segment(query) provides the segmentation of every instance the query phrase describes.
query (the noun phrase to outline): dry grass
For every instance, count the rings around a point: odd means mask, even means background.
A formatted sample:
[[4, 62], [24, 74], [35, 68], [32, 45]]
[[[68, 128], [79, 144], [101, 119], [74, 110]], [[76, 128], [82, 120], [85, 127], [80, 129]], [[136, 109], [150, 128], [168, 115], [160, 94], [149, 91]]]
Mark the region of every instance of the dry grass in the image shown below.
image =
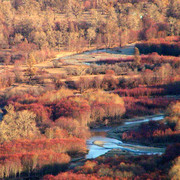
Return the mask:
[[[48, 74], [45, 82], [47, 82], [51, 83], [51, 78], [50, 80], [51, 75], [54, 75], [67, 74], [67, 68], [71, 69], [75, 69], [79, 72], [77, 76], [73, 76], [69, 75], [67, 77], [67, 80], [77, 81], [82, 77], [86, 78], [91, 79], [95, 77], [100, 77], [98, 78], [103, 79], [105, 75], [101, 74], [97, 75], [87, 75], [86, 76], [85, 71], [89, 66], [84, 64], [84, 62], [92, 61], [96, 61], [109, 58], [118, 58], [127, 56], [131, 56], [134, 52], [134, 44], [130, 44], [132, 45], [129, 45], [124, 48], [118, 48], [120, 47], [113, 48], [109, 51], [105, 51], [105, 49], [101, 50], [92, 50], [96, 48], [95, 47], [91, 47], [90, 53], [84, 52], [86, 53], [81, 53], [77, 54], [74, 50], [73, 52], [69, 51], [62, 51], [57, 53], [55, 57], [55, 58], [48, 59], [48, 60], [35, 65], [37, 69], [45, 71]], [[33, 86], [32, 85], [22, 84], [23, 83], [17, 84], [17, 83], [13, 86], [5, 89], [1, 89], [1, 92], [18, 91], [25, 91], [29, 89]], [[13, 65], [3, 66], [5, 65], [0, 65], [0, 73], [2, 73], [6, 71], [6, 70], [11, 71], [13, 71], [14, 66]], [[132, 78], [132, 75], [127, 75], [123, 76], [119, 75], [121, 76], [114, 76], [114, 78]], [[22, 65], [20, 66], [20, 70], [24, 73], [27, 67], [26, 65]], [[58, 61], [58, 68], [53, 68], [53, 63], [54, 61]], [[133, 77], [138, 77], [138, 75], [133, 75]], [[66, 79], [62, 79], [62, 81], [65, 81]]]

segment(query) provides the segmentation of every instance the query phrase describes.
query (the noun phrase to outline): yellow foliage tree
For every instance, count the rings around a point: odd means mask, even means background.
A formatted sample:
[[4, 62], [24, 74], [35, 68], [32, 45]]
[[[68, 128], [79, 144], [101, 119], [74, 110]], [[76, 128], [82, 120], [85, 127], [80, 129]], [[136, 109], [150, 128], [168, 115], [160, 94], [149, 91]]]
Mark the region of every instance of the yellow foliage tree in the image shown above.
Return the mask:
[[3, 119], [0, 125], [0, 140], [1, 142], [15, 139], [28, 138], [34, 137], [34, 136], [39, 134], [39, 131], [37, 127], [36, 128], [36, 124], [35, 120], [36, 116], [34, 113], [27, 110], [20, 111], [16, 112], [14, 109], [14, 106], [10, 105], [6, 107], [7, 114], [3, 117]]
[[180, 174], [180, 157], [177, 157], [175, 160], [175, 162], [173, 166], [171, 168], [169, 172], [170, 179], [173, 180], [179, 180]]
[[32, 80], [36, 73], [37, 70], [38, 69], [33, 66], [36, 64], [36, 61], [33, 54], [31, 53], [30, 52], [29, 58], [28, 58], [26, 63], [27, 67], [26, 74], [29, 78], [29, 82], [30, 84]]
[[83, 96], [89, 103], [91, 107], [91, 117], [93, 121], [106, 119], [109, 118], [112, 120], [117, 120], [123, 115], [125, 111], [124, 102], [122, 98], [116, 94], [110, 94], [104, 91], [100, 90], [93, 92], [91, 92], [83, 94]]
[[135, 46], [134, 53], [134, 60], [137, 65], [140, 65], [141, 59], [139, 49], [136, 47]]
[[169, 106], [166, 112], [166, 121], [170, 124], [172, 124], [175, 128], [176, 130], [180, 130], [180, 101], [178, 101], [178, 102]]

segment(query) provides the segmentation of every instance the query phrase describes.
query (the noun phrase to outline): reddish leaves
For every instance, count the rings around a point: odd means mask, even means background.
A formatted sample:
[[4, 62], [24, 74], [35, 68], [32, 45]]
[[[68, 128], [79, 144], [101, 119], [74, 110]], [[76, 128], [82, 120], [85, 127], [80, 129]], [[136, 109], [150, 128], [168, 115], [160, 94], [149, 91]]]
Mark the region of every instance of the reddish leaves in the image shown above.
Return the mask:
[[117, 90], [113, 91], [121, 96], [129, 96], [136, 97], [147, 96], [151, 96], [163, 94], [164, 89], [162, 88], [157, 88], [141, 87], [136, 87], [138, 88], [128, 89], [115, 89]]
[[161, 142], [166, 143], [170, 141], [172, 142], [173, 140], [174, 142], [178, 141], [179, 132], [177, 131], [173, 131], [169, 126], [164, 124], [165, 123], [154, 122], [156, 121], [150, 121], [149, 123], [145, 124], [141, 124], [137, 130], [135, 131], [131, 130], [133, 131], [124, 132], [122, 135], [122, 139], [125, 140], [139, 140], [143, 142], [150, 143], [159, 143]]
[[[87, 124], [88, 121], [90, 121], [90, 107], [87, 101], [83, 99], [78, 98], [74, 98], [66, 99], [68, 98], [64, 98], [58, 102], [55, 106], [54, 110], [55, 118], [56, 119], [62, 116], [69, 117], [71, 117], [78, 120], [79, 121], [83, 124]], [[84, 119], [82, 118], [87, 117]]]

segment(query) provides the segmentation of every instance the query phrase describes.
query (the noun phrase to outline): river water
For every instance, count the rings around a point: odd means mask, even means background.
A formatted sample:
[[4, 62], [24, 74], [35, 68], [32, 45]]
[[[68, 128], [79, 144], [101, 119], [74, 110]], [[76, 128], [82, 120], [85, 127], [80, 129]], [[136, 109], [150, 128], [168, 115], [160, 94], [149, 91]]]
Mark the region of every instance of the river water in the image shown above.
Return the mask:
[[[86, 155], [86, 159], [93, 159], [102, 155], [103, 155], [109, 151], [115, 149], [117, 149], [128, 152], [138, 155], [143, 155], [162, 154], [165, 150], [165, 148], [158, 148], [146, 146], [136, 145], [127, 143], [123, 143], [122, 141], [112, 138], [107, 137], [107, 132], [113, 128], [100, 128], [98, 129], [92, 130], [92, 134], [93, 134], [91, 138], [87, 140], [87, 147], [89, 150], [88, 154]], [[163, 119], [165, 117], [163, 116], [155, 116], [152, 118], [148, 118], [141, 120], [130, 122], [126, 122], [123, 124], [128, 125], [129, 125], [147, 122], [151, 120], [158, 121]]]

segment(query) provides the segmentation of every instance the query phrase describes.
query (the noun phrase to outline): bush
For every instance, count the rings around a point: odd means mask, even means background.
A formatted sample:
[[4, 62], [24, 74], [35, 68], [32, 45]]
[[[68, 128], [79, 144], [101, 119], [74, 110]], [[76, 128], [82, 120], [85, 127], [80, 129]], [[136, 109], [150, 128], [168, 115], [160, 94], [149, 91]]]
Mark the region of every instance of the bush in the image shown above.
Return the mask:
[[40, 133], [37, 127], [36, 126], [35, 118], [36, 116], [35, 114], [31, 112], [26, 110], [22, 111], [15, 112], [14, 109], [15, 108], [11, 105], [7, 106], [9, 107], [6, 107], [7, 114], [3, 117], [3, 120], [0, 125], [1, 132], [0, 133], [0, 140], [1, 142], [15, 139], [26, 138], [31, 138], [35, 137], [40, 134]]
[[180, 176], [180, 169], [179, 171], [180, 167], [180, 157], [177, 157], [174, 162], [174, 163], [169, 172], [169, 175], [170, 179], [174, 180], [178, 180]]
[[169, 106], [166, 112], [166, 120], [170, 125], [171, 126], [177, 130], [180, 130], [180, 101], [179, 101], [175, 103], [170, 105]]
[[83, 96], [89, 103], [91, 107], [91, 117], [94, 121], [99, 120], [108, 119], [106, 118], [113, 120], [117, 120], [123, 115], [125, 111], [123, 99], [117, 95], [113, 94], [110, 94], [100, 90], [94, 92], [84, 93]]
[[55, 115], [54, 119], [56, 119], [63, 116], [67, 117], [71, 117], [78, 120], [81, 125], [87, 125], [87, 123], [89, 123], [91, 119], [90, 118], [90, 107], [87, 101], [81, 98], [76, 97], [74, 98], [64, 98], [59, 101], [55, 106], [53, 110], [54, 115]]

